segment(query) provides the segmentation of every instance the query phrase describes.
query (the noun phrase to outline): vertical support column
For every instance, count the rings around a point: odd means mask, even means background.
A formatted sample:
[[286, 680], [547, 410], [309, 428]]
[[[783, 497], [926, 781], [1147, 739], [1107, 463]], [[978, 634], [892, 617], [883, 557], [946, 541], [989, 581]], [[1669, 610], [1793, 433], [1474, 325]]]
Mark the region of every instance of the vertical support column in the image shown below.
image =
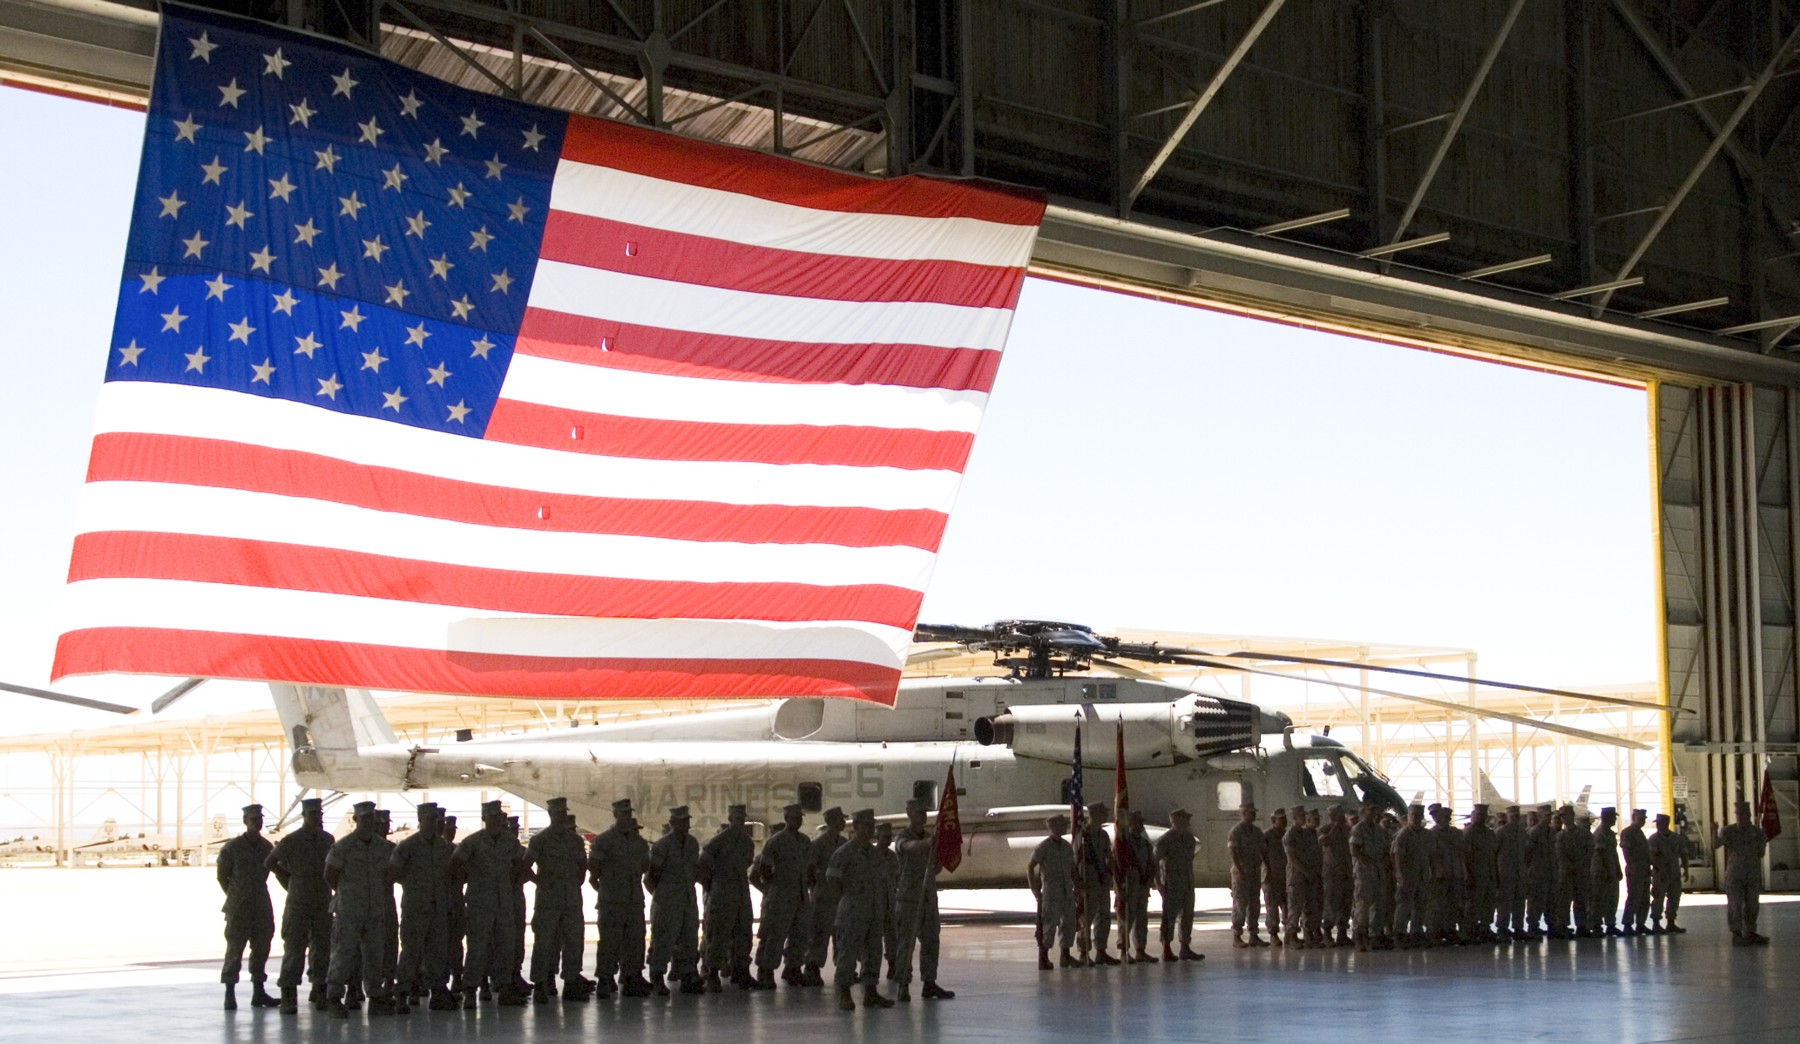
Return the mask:
[[1363, 163], [1365, 171], [1371, 246], [1387, 242], [1391, 226], [1386, 213], [1387, 180], [1383, 59], [1383, 26], [1388, 0], [1364, 0], [1364, 14], [1361, 25], [1359, 81], [1363, 100]]
[[975, 173], [974, 97], [974, 38], [972, 8], [974, 0], [955, 0], [957, 9], [957, 25], [956, 48], [958, 79], [957, 105], [958, 111], [959, 171], [965, 177], [972, 177]]
[[[1479, 779], [1480, 767], [1480, 753], [1477, 729], [1477, 720], [1473, 712], [1464, 715], [1469, 745], [1470, 785], [1470, 799], [1468, 803], [1471, 808], [1481, 800]], [[1472, 711], [1477, 704], [1476, 673], [1476, 653], [1470, 652], [1466, 657], [1466, 702]]]
[[1577, 274], [1576, 286], [1589, 286], [1599, 281], [1595, 261], [1595, 170], [1593, 144], [1592, 80], [1591, 75], [1593, 0], [1565, 0], [1566, 34], [1569, 105], [1567, 109], [1571, 158], [1570, 179], [1571, 229], [1576, 247], [1575, 266]]
[[1110, 143], [1108, 154], [1110, 194], [1110, 206], [1115, 216], [1128, 217], [1130, 180], [1129, 156], [1130, 106], [1128, 46], [1131, 30], [1129, 0], [1111, 0], [1102, 7], [1105, 21], [1102, 43], [1104, 65], [1101, 121], [1106, 127]]

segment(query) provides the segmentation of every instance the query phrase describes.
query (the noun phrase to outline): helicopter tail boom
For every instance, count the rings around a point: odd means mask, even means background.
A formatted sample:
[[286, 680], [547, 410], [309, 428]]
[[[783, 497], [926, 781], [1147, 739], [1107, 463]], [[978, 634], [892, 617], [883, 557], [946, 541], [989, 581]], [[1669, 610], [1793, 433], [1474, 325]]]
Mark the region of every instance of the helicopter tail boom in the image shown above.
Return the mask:
[[399, 788], [405, 784], [407, 759], [399, 748], [391, 727], [367, 690], [270, 683], [271, 694], [284, 731], [293, 748], [292, 765], [296, 778], [303, 786], [335, 790]]

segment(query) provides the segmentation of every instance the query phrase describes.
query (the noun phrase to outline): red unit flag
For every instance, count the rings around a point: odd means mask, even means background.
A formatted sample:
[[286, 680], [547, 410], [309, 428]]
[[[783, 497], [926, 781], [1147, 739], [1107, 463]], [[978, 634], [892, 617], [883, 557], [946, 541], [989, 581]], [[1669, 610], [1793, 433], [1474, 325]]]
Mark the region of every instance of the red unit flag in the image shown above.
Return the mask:
[[959, 866], [962, 858], [962, 833], [953, 762], [949, 769], [938, 809], [934, 842], [934, 855], [937, 865], [948, 871], [954, 872]]

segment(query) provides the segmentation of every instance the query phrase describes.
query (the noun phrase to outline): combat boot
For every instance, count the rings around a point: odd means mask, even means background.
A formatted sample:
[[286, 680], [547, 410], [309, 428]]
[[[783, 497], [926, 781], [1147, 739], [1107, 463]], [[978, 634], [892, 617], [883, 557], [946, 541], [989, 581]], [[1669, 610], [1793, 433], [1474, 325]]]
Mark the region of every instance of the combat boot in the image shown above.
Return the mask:
[[463, 1010], [475, 1010], [479, 1007], [478, 994], [478, 990], [473, 987], [466, 987], [463, 992], [462, 1002], [461, 1006]]
[[1173, 950], [1172, 943], [1165, 941], [1162, 945], [1162, 960], [1165, 962], [1174, 963], [1179, 959]]
[[705, 988], [707, 992], [716, 993], [722, 992], [722, 985], [719, 973], [716, 970], [707, 972], [705, 979]]
[[1266, 948], [1268, 945], [1256, 932], [1252, 931], [1249, 936], [1247, 946], [1251, 948]]
[[460, 1006], [456, 995], [447, 991], [439, 989], [432, 992], [428, 1005], [429, 1010], [436, 1011], [455, 1010]]
[[250, 1002], [252, 1007], [277, 1007], [279, 1003], [276, 998], [266, 992], [264, 980], [255, 980], [253, 984], [253, 991]]
[[1059, 967], [1066, 969], [1077, 968], [1082, 967], [1082, 962], [1077, 959], [1068, 947], [1061, 948], [1059, 959]]
[[1136, 963], [1145, 964], [1150, 964], [1159, 963], [1158, 958], [1152, 956], [1143, 948], [1139, 948], [1136, 952], [1134, 959]]
[[921, 991], [921, 997], [926, 1000], [943, 1000], [954, 999], [956, 992], [943, 988], [933, 981], [925, 982]]
[[530, 991], [520, 990], [515, 983], [497, 989], [497, 1006], [519, 1007], [526, 1006], [530, 1001]]
[[1039, 947], [1038, 952], [1038, 969], [1044, 971], [1049, 971], [1054, 969], [1054, 965], [1049, 958], [1049, 950], [1045, 947]]
[[371, 1018], [383, 1016], [393, 1016], [396, 1012], [396, 1007], [392, 997], [385, 995], [379, 995], [370, 998], [368, 1003], [369, 1007], [368, 1013]]
[[[708, 985], [699, 973], [691, 973], [683, 976], [679, 989], [682, 994], [700, 995], [708, 991]], [[716, 987], [711, 992], [720, 992]], [[715, 976], [714, 983], [718, 982]]]
[[1248, 948], [1250, 944], [1246, 942], [1241, 931], [1233, 931], [1233, 944], [1234, 948]]
[[325, 1010], [327, 1006], [327, 992], [325, 986], [316, 984], [311, 987], [309, 994], [309, 1003], [314, 1010]]
[[349, 1011], [341, 998], [331, 997], [327, 999], [326, 1011], [329, 1017], [337, 1019], [349, 1019]]
[[297, 989], [293, 987], [281, 987], [280, 992], [280, 997], [278, 1008], [280, 1014], [289, 1015], [298, 1013]]
[[235, 984], [225, 984], [224, 991], [223, 1010], [234, 1011], [238, 1009], [238, 1005], [235, 994]]
[[1119, 959], [1111, 956], [1107, 949], [1103, 947], [1097, 950], [1097, 954], [1094, 964], [1101, 966], [1117, 966], [1122, 963]]
[[896, 1002], [882, 995], [874, 982], [865, 986], [863, 998], [865, 1008], [893, 1008]]
[[547, 1004], [550, 998], [550, 993], [546, 984], [542, 983], [537, 983], [532, 987], [531, 994], [532, 1003], [537, 1004]]
[[766, 990], [773, 990], [777, 988], [774, 972], [772, 968], [764, 968], [759, 970], [756, 980], [756, 988]]
[[837, 992], [839, 1009], [846, 1011], [854, 1011], [856, 1006], [849, 987], [838, 987]]
[[[908, 983], [899, 983], [896, 998], [897, 1001], [910, 1003], [912, 997]], [[873, 990], [876, 988], [870, 985], [869, 990]]]

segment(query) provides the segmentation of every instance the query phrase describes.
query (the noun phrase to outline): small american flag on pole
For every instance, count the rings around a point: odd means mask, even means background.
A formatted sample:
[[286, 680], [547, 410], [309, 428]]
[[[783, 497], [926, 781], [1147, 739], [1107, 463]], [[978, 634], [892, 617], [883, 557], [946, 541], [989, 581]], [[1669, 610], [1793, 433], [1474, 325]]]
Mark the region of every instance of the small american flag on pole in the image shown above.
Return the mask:
[[121, 671], [552, 698], [837, 695], [891, 702], [920, 602], [999, 359], [1044, 204], [997, 186], [913, 178], [879, 181], [465, 91], [343, 45], [201, 11], [165, 10], [134, 218], [70, 572], [68, 618], [53, 675]]

